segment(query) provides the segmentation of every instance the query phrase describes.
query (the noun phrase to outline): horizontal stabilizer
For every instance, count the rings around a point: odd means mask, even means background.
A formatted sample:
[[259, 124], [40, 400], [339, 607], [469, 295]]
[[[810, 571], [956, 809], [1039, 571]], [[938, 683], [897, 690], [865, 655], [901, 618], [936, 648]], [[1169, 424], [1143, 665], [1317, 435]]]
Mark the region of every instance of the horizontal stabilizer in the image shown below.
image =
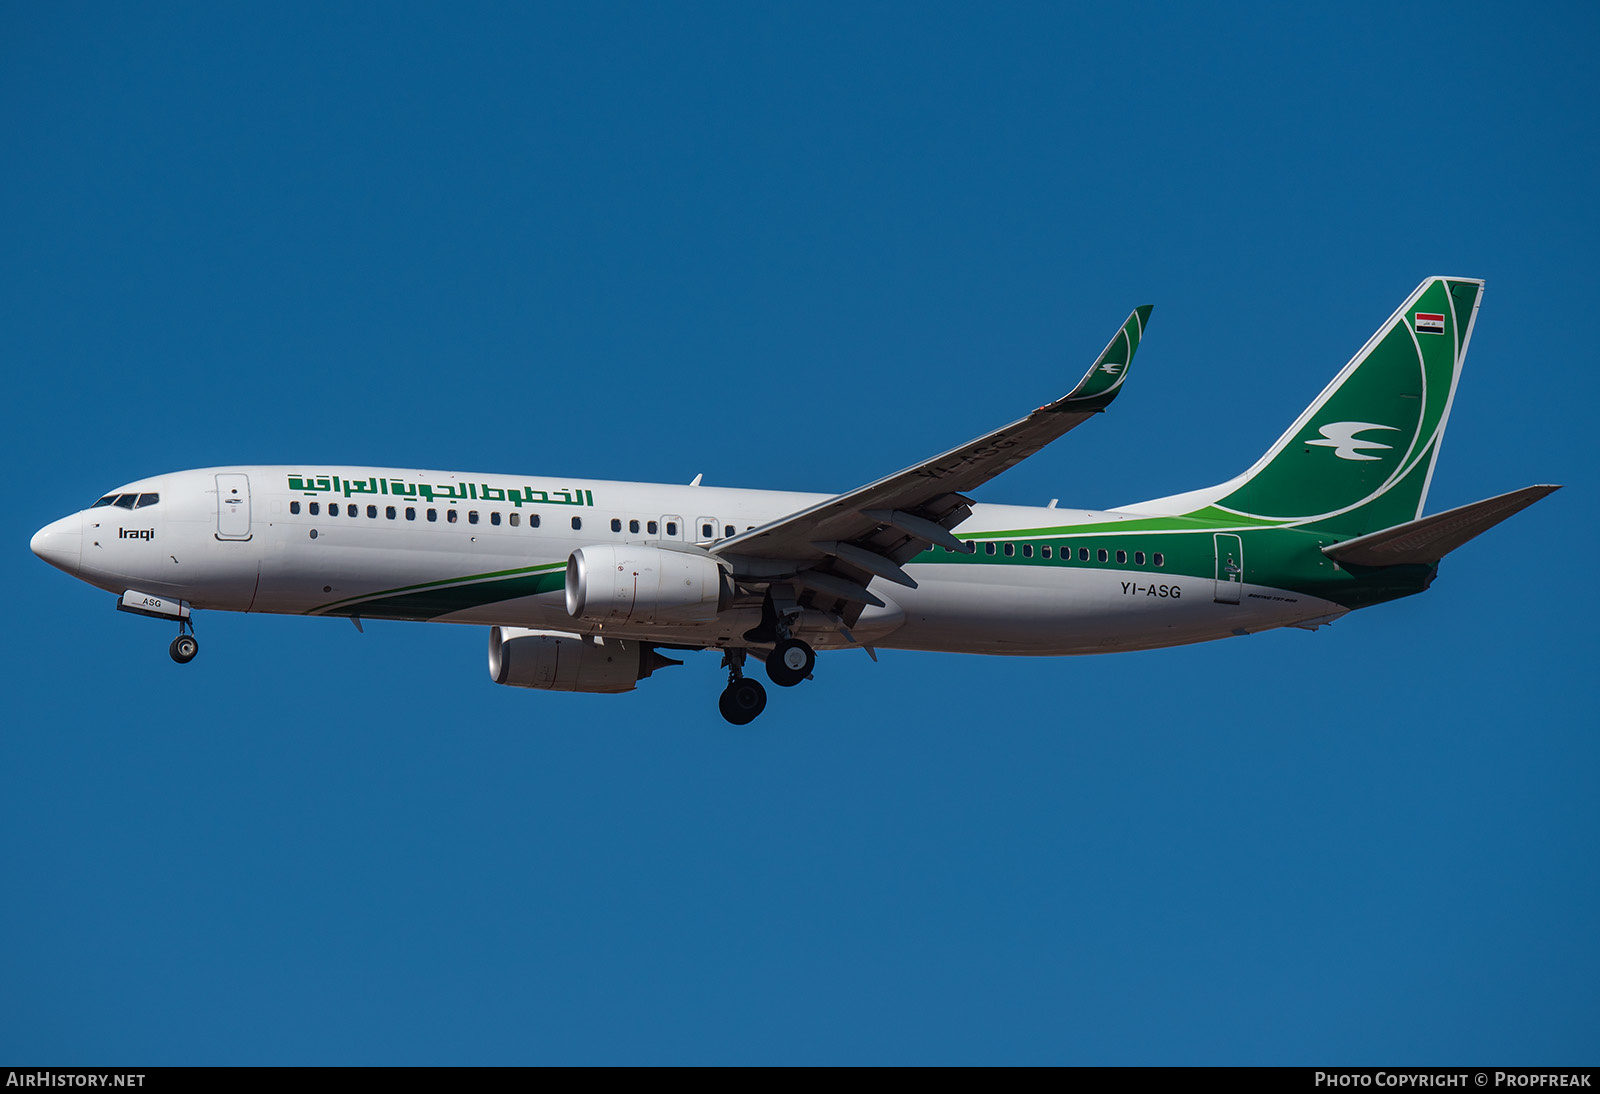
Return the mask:
[[1367, 566], [1381, 566], [1435, 562], [1485, 531], [1560, 488], [1555, 485], [1535, 485], [1322, 548], [1323, 553], [1338, 562]]

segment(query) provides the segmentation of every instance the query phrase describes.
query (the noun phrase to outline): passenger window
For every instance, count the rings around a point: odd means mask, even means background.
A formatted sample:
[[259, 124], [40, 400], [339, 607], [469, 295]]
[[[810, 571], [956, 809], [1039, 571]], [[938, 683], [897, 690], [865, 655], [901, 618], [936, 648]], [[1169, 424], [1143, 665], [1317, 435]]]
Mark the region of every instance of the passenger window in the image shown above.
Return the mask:
[[610, 528], [613, 533], [620, 533], [622, 529], [621, 519], [616, 518], [610, 520]]
[[673, 521], [668, 521], [666, 524], [666, 535], [669, 537], [675, 537], [677, 534], [677, 524]]
[[300, 511], [300, 503], [298, 500], [290, 501], [289, 510], [292, 515], [298, 515]]
[[330, 503], [328, 507], [328, 515], [333, 516], [340, 516], [340, 507], [338, 503]]
[[1078, 554], [1079, 561], [1087, 562], [1089, 559], [1089, 550], [1085, 547], [1079, 547]]
[[571, 526], [573, 530], [581, 530], [582, 526], [582, 518], [575, 516], [571, 518]]
[[658, 532], [658, 522], [654, 520], [648, 521], [646, 526], [648, 535], [656, 535]]
[[395, 520], [397, 517], [397, 511], [395, 506], [387, 506], [385, 511], [386, 519], [391, 520]]
[[1116, 550], [1116, 560], [1118, 564], [1125, 564], [1127, 560], [1127, 555], [1125, 550]]
[[708, 523], [703, 523], [701, 527], [701, 534], [703, 539], [711, 539], [714, 534], [714, 529], [712, 524]]
[[1134, 555], [1135, 564], [1141, 566], [1145, 565], [1145, 553], [1142, 551], [1136, 551]]
[[416, 509], [413, 507], [407, 507], [405, 511], [405, 519], [408, 521], [414, 521], [416, 518]]
[[629, 520], [629, 533], [638, 533], [640, 530], [640, 522], [636, 519]]
[[124, 494], [118, 496], [114, 502], [115, 506], [131, 510], [134, 508], [137, 498], [137, 494]]
[[725, 537], [732, 538], [736, 533], [736, 527], [733, 525], [727, 525], [725, 528]]
[[1052, 558], [1052, 547], [1048, 545], [1041, 546], [1041, 557], [1047, 560]]
[[509, 515], [509, 522], [511, 527], [518, 527], [520, 524], [520, 515], [514, 512]]
[[426, 520], [429, 522], [437, 522], [437, 509], [429, 508], [426, 512]]
[[497, 510], [490, 513], [490, 524], [496, 526], [501, 525], [501, 515]]
[[1012, 557], [1015, 553], [1015, 545], [1009, 542], [1004, 544], [1004, 555], [1007, 557]]
[[468, 516], [468, 523], [475, 525], [479, 523], [479, 515], [478, 511], [469, 511]]
[[1033, 557], [1034, 550], [1032, 544], [1025, 544], [1022, 548], [1022, 556], [1025, 558], [1029, 558]]
[[994, 555], [996, 552], [996, 545], [992, 542], [986, 542], [984, 545], [984, 550], [986, 555]]
[[457, 523], [459, 514], [458, 511], [452, 508], [452, 509], [446, 511], [446, 519], [448, 523]]
[[319, 515], [320, 503], [313, 501], [308, 505], [309, 515], [315, 516]]
[[539, 514], [535, 513], [531, 513], [528, 517], [528, 526], [531, 528], [538, 528], [541, 522]]
[[1158, 552], [1159, 553], [1154, 553], [1153, 558], [1154, 565], [1159, 568], [1164, 566], [1164, 558], [1163, 554]]
[[[355, 504], [346, 504], [347, 515], [353, 518], [358, 518], [360, 515], [360, 507]], [[375, 506], [374, 511], [373, 515], [375, 515]]]
[[159, 494], [153, 493], [143, 493], [138, 496], [137, 508], [144, 508], [155, 505], [159, 502]]
[[1096, 555], [1097, 561], [1103, 563], [1108, 562], [1108, 551], [1103, 548], [1097, 550]]
[[376, 505], [367, 505], [367, 515], [369, 519], [376, 519], [378, 514], [378, 510]]

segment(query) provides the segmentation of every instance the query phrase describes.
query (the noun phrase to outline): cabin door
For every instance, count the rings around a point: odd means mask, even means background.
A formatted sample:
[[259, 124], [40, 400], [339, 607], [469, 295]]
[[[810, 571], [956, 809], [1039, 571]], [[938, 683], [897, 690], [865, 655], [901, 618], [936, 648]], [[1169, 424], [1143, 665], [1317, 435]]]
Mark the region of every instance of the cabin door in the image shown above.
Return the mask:
[[220, 540], [249, 540], [251, 536], [251, 506], [248, 475], [244, 474], [228, 473], [215, 475], [217, 490], [217, 527], [216, 538]]

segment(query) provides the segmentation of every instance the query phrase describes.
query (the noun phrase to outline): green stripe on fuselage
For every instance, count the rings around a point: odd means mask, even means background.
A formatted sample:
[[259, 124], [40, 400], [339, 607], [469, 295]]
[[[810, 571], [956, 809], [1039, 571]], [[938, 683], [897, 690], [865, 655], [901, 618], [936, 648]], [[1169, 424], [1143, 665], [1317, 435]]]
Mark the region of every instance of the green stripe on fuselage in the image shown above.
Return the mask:
[[[455, 594], [457, 600], [466, 597], [469, 589], [517, 587], [517, 583], [530, 578], [553, 579], [553, 586], [535, 588], [534, 593], [551, 591], [564, 583], [565, 561], [532, 566], [461, 576], [371, 592], [330, 602], [308, 610], [305, 614], [356, 615], [378, 617], [381, 613], [367, 611], [367, 606], [373, 604], [426, 603], [437, 594]], [[508, 596], [487, 594], [464, 605], [469, 607], [533, 593], [514, 593]], [[412, 617], [408, 615], [395, 618], [432, 618], [432, 614]]]
[[[1038, 530], [991, 532], [965, 538], [978, 547], [970, 556], [935, 547], [916, 556], [911, 564], [974, 566], [1012, 566], [1111, 571], [1206, 580], [1216, 579], [1216, 533], [1222, 529], [1156, 532], [1152, 526], [1161, 521], [1095, 525], [1092, 532], [1038, 536]], [[1294, 528], [1253, 528], [1234, 525], [1225, 533], [1242, 541], [1244, 582], [1318, 597], [1351, 609], [1425, 591], [1434, 576], [1435, 566], [1355, 567], [1337, 564], [1320, 550], [1343, 537]], [[1006, 544], [1012, 544], [1013, 554], [1005, 555]], [[1032, 557], [1024, 557], [1024, 548], [1031, 548]], [[1044, 557], [1043, 548], [1050, 547], [1051, 557]], [[1163, 564], [1154, 563], [1159, 552]], [[1144, 563], [1135, 562], [1142, 552]], [[1078, 557], [1086, 549], [1088, 559]]]
[[321, 615], [359, 616], [364, 619], [384, 619], [423, 621], [489, 604], [558, 591], [565, 587], [565, 567], [558, 570], [523, 574], [503, 579], [429, 588], [420, 587], [388, 595], [376, 594], [372, 599], [343, 601], [339, 606], [317, 610]]

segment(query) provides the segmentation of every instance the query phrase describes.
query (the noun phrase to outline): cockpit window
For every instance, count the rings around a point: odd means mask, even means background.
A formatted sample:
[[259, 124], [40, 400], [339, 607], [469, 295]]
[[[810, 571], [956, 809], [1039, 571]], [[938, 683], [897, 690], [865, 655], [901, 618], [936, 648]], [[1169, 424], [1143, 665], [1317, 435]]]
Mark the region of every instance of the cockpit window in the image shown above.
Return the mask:
[[119, 495], [115, 500], [113, 504], [117, 507], [132, 510], [135, 506], [138, 495], [130, 493]]
[[138, 496], [137, 508], [142, 509], [151, 506], [156, 505], [160, 499], [158, 493], [143, 493]]
[[97, 508], [111, 505], [117, 499], [118, 495], [113, 494], [102, 497], [93, 504], [90, 508]]

